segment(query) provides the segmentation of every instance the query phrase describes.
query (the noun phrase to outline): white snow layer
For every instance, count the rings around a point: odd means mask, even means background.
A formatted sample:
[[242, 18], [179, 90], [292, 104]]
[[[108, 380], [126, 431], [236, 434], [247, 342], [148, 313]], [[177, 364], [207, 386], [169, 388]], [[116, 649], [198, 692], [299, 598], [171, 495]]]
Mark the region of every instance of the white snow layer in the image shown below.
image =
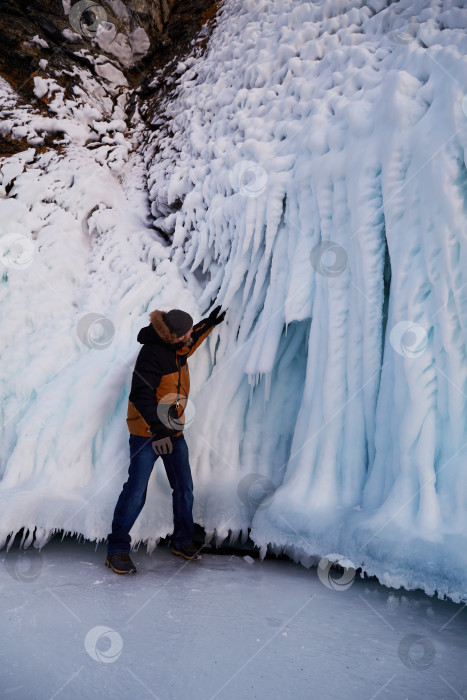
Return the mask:
[[[293, 0], [225, 0], [205, 54], [179, 65], [176, 98], [168, 104], [159, 131], [124, 136], [102, 111], [91, 119], [82, 104], [73, 115], [60, 92], [53, 92], [58, 122], [28, 113], [23, 127], [12, 116], [0, 129], [22, 129], [30, 144], [47, 127], [65, 132], [65, 154], [25, 152], [1, 161], [3, 177], [15, 183], [0, 201], [2, 234], [14, 234], [22, 255], [6, 253], [2, 286], [2, 414], [0, 532], [3, 538], [25, 526], [41, 545], [56, 527], [93, 539], [105, 538], [128, 465], [126, 410], [132, 367], [138, 351], [136, 335], [152, 308], [186, 308], [197, 320], [217, 303], [228, 309], [226, 319], [190, 361], [195, 419], [186, 431], [195, 483], [195, 518], [217, 541], [249, 531], [257, 546], [285, 552], [306, 566], [335, 551], [387, 585], [415, 588], [467, 601], [467, 426], [466, 399], [467, 251], [465, 244], [467, 116], [467, 13], [461, 0], [403, 2], [332, 0], [310, 3]], [[158, 538], [171, 531], [170, 490], [159, 459], [151, 477], [147, 503], [132, 531], [133, 543], [144, 540], [151, 552]], [[108, 82], [99, 104], [119, 90], [124, 109], [126, 82], [118, 68], [98, 59], [95, 70]], [[81, 330], [96, 322], [89, 314], [105, 316], [108, 342], [97, 343]], [[170, 246], [159, 241], [152, 224], [174, 238]], [[38, 80], [36, 95], [52, 91], [50, 81]], [[127, 155], [143, 139], [146, 146]], [[99, 148], [86, 149], [94, 137]], [[151, 211], [147, 209], [146, 172]]]

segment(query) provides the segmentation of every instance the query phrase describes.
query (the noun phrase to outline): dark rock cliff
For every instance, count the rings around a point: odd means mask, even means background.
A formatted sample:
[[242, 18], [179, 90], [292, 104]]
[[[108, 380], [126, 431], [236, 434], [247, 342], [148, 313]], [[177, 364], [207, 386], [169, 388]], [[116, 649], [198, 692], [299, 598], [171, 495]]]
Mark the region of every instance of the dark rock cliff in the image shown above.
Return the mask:
[[[146, 113], [153, 114], [151, 103], [157, 104], [170, 88], [172, 67], [183, 57], [198, 47], [202, 50], [208, 38], [219, 2], [211, 0], [125, 0], [100, 0], [98, 4], [92, 0], [35, 0], [29, 3], [22, 0], [0, 0], [0, 75], [14, 91], [18, 106], [23, 105], [38, 114], [53, 116], [57, 113], [57, 101], [52, 98], [62, 92], [61, 105], [71, 104], [80, 95], [83, 103], [88, 98], [101, 101], [103, 118], [129, 120], [138, 100], [146, 101]], [[22, 150], [35, 141], [28, 138], [20, 138], [16, 132], [4, 126], [0, 131], [0, 157]], [[45, 134], [42, 142], [48, 146], [57, 146], [63, 133]], [[0, 106], [2, 120], [10, 116], [9, 105], [4, 102]], [[149, 86], [156, 72], [158, 77], [155, 86]], [[104, 105], [118, 105], [119, 113]]]

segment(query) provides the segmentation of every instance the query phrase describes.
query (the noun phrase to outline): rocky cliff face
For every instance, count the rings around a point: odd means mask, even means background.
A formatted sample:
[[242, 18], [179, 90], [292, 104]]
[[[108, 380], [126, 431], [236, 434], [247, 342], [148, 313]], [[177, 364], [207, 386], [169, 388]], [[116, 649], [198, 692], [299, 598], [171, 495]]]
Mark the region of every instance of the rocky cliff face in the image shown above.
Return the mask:
[[[0, 157], [20, 151], [33, 145], [61, 147], [71, 140], [87, 145], [123, 126], [115, 124], [109, 129], [104, 127], [104, 122], [128, 122], [137, 107], [138, 97], [155, 105], [170, 86], [172, 70], [182, 57], [207, 40], [209, 25], [218, 4], [212, 0], [195, 0], [188, 2], [173, 0], [109, 0], [79, 0], [75, 3], [70, 0], [3, 0], [0, 15], [0, 77], [4, 79], [3, 87], [8, 96], [1, 99]], [[15, 116], [13, 106], [26, 110], [25, 124]], [[155, 84], [149, 87], [156, 73], [158, 78]]]

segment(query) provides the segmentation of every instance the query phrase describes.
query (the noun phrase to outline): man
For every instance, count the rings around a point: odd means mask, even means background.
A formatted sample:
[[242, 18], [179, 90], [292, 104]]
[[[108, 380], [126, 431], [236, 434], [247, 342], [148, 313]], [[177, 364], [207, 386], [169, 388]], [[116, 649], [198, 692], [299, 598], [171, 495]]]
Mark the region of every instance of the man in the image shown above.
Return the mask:
[[127, 422], [130, 433], [130, 462], [128, 476], [117, 502], [114, 513], [111, 532], [108, 536], [107, 556], [105, 564], [118, 574], [137, 572], [129, 555], [131, 538], [129, 533], [145, 503], [148, 481], [156, 459], [161, 456], [172, 491], [174, 526], [171, 542], [172, 553], [190, 560], [198, 558], [197, 549], [192, 541], [194, 526], [192, 513], [193, 499], [193, 486], [186, 441], [183, 435], [184, 413], [190, 387], [187, 358], [194, 353], [216, 325], [224, 321], [225, 314], [218, 305], [208, 317], [194, 326], [192, 316], [178, 308], [167, 312], [156, 310], [150, 314], [150, 324], [139, 331], [137, 340], [143, 345], [135, 363], [128, 405]]

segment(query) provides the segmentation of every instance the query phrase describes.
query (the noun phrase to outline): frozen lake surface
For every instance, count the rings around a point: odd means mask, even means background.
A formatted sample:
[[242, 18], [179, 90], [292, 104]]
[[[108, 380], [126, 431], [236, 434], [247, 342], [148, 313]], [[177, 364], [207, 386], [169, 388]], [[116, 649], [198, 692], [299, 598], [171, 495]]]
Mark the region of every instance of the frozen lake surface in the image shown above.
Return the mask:
[[142, 698], [209, 700], [304, 698], [410, 699], [429, 698], [446, 700], [466, 697], [467, 606], [428, 597], [424, 593], [390, 589], [359, 577], [345, 590], [332, 590], [323, 584], [315, 568], [309, 569], [285, 560], [259, 560], [246, 556], [205, 554], [200, 561], [188, 562], [172, 555], [166, 547], [157, 547], [150, 556], [143, 547], [132, 555], [139, 573], [120, 577], [104, 566], [106, 546], [69, 538], [63, 541], [56, 537], [41, 550], [12, 548], [0, 552], [1, 619], [2, 627], [0, 697], [7, 699]]

